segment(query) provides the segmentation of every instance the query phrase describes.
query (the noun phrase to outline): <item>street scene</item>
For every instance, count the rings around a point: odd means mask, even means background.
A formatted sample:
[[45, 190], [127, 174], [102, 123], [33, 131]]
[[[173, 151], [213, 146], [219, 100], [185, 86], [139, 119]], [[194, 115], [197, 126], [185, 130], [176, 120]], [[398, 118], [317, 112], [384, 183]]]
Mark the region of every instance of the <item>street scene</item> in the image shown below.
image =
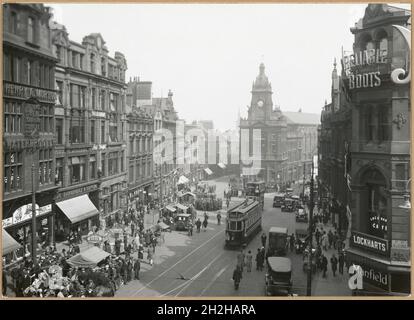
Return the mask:
[[19, 4], [3, 4], [3, 134], [2, 297], [6, 299], [32, 298], [259, 297], [297, 297], [408, 296], [411, 292], [410, 217], [411, 213], [410, 138], [411, 4], [268, 4], [264, 5], [96, 4]]

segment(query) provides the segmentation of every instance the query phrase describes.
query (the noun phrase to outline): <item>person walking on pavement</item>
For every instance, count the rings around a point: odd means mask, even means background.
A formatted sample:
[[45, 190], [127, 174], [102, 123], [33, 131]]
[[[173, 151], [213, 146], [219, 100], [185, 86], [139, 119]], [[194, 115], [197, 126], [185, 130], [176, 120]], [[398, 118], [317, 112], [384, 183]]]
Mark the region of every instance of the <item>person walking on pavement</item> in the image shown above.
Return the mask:
[[134, 263], [134, 269], [135, 279], [137, 280], [141, 279], [139, 278], [140, 266], [141, 268], [140, 260], [138, 259], [136, 259]]
[[333, 236], [334, 236], [331, 229], [330, 231], [329, 229], [328, 235], [328, 239], [329, 249], [331, 249], [333, 244]]
[[344, 257], [343, 253], [342, 252], [339, 256], [338, 263], [339, 261], [339, 272], [342, 276], [343, 275], [344, 265], [345, 260]]
[[237, 265], [239, 268], [241, 272], [243, 272], [243, 268], [245, 264], [245, 255], [243, 251], [243, 250], [242, 248], [237, 256]]
[[242, 272], [239, 267], [240, 266], [236, 266], [236, 269], [234, 270], [232, 279], [234, 280], [234, 284], [235, 290], [238, 290], [240, 282], [242, 278]]
[[261, 238], [262, 246], [264, 246], [265, 248], [266, 244], [266, 240], [267, 238], [265, 233], [262, 233]]
[[198, 218], [198, 219], [195, 224], [196, 224], [197, 232], [200, 233], [201, 223], [200, 218]]
[[193, 235], [193, 224], [190, 222], [189, 221], [188, 228], [188, 235], [191, 236]]
[[321, 240], [322, 246], [325, 252], [326, 251], [328, 250], [328, 237], [325, 231], [324, 230]]
[[337, 267], [338, 263], [338, 259], [336, 258], [335, 254], [333, 254], [330, 260], [331, 264], [331, 268], [333, 273], [334, 278], [336, 275]]
[[148, 261], [151, 266], [153, 265], [153, 253], [150, 248], [148, 248], [147, 253], [147, 259]]
[[328, 262], [327, 258], [323, 255], [322, 254], [321, 261], [323, 274], [323, 278], [326, 278], [326, 275]]
[[205, 233], [208, 224], [207, 219], [206, 217], [203, 222], [203, 227]]
[[217, 224], [220, 225], [221, 223], [221, 215], [219, 211], [217, 214]]
[[255, 261], [256, 261], [256, 270], [260, 271], [260, 258], [261, 252], [259, 247], [257, 250]]
[[290, 240], [290, 251], [293, 252], [295, 245], [295, 235], [292, 233], [289, 240]]
[[251, 272], [252, 268], [252, 255], [250, 250], [249, 250], [246, 256], [246, 264], [247, 272]]

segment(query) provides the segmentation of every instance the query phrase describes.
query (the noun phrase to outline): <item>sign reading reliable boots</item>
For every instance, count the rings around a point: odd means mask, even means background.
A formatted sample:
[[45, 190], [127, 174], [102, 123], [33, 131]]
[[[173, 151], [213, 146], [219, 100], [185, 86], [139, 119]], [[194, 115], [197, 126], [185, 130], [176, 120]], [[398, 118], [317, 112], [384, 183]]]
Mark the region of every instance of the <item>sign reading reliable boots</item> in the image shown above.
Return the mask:
[[381, 84], [380, 71], [366, 72], [359, 72], [358, 69], [362, 69], [367, 66], [371, 66], [383, 64], [387, 64], [387, 50], [371, 49], [358, 52], [348, 56], [343, 56], [342, 61], [343, 66], [348, 79], [349, 89], [368, 88], [379, 87]]

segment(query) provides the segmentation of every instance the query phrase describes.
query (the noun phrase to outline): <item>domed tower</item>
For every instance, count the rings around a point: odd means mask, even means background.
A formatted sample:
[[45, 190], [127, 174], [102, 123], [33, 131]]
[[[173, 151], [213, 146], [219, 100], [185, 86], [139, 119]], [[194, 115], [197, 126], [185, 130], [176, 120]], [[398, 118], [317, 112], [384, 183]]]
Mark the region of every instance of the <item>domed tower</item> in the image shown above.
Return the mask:
[[262, 119], [262, 120], [269, 119], [273, 108], [271, 83], [269, 82], [268, 78], [265, 73], [265, 67], [263, 63], [261, 63], [259, 69], [259, 74], [254, 82], [253, 82], [251, 94], [252, 94], [251, 104], [249, 110], [249, 119], [253, 119], [257, 120]]

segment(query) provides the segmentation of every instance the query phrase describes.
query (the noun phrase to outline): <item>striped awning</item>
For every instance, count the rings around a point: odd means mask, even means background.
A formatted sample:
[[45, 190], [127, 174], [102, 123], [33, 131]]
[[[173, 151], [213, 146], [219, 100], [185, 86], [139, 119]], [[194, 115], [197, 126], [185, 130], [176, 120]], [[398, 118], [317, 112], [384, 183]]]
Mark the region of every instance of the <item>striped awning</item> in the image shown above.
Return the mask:
[[56, 203], [56, 204], [73, 224], [87, 219], [91, 217], [99, 214], [99, 212], [86, 194], [81, 196], [59, 202]]
[[213, 174], [213, 172], [208, 168], [204, 168], [204, 171], [209, 175]]

